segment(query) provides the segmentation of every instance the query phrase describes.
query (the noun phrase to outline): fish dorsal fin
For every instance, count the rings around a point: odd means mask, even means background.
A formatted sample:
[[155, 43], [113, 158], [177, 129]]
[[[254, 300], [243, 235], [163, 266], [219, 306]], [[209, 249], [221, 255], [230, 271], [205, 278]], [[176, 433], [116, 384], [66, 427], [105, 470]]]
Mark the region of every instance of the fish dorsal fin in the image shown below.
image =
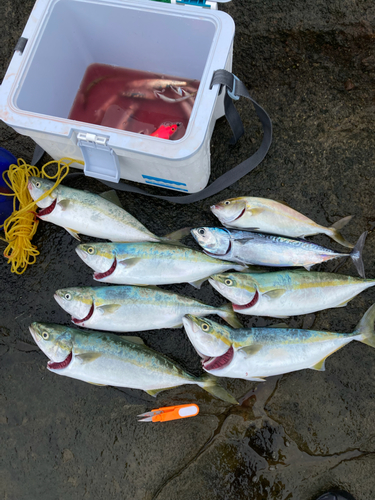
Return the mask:
[[97, 307], [96, 310], [101, 314], [106, 315], [111, 314], [117, 311], [121, 306], [121, 304], [107, 304], [109, 305], [105, 305]]
[[267, 297], [270, 299], [276, 299], [282, 296], [286, 291], [285, 289], [275, 289], [271, 290], [262, 294], [262, 295]]
[[285, 206], [289, 208], [291, 208], [289, 204], [286, 202], [282, 200], [275, 200], [276, 202]]
[[166, 238], [170, 240], [174, 240], [177, 241], [189, 235], [192, 228], [193, 227], [185, 227], [178, 230], [168, 234], [164, 236], [164, 240]]
[[339, 230], [343, 228], [346, 224], [348, 224], [353, 217], [352, 214], [351, 216], [347, 216], [335, 222], [331, 227], [337, 230]]
[[121, 208], [123, 208], [122, 204], [121, 203], [115, 190], [110, 190], [99, 194], [104, 199], [116, 205]]
[[246, 346], [240, 349], [242, 351], [240, 352], [245, 352], [246, 354], [253, 355], [260, 351], [263, 346], [262, 344], [252, 344], [248, 346]]
[[76, 353], [75, 358], [77, 358], [83, 363], [88, 363], [93, 361], [100, 357], [102, 355], [101, 353], [93, 352], [82, 352], [84, 353], [77, 354]]
[[69, 228], [65, 227], [65, 230], [72, 236], [76, 239], [76, 240], [81, 241], [80, 237], [77, 235], [80, 234], [76, 231]]
[[143, 341], [140, 337], [134, 336], [120, 336], [123, 340], [130, 341], [137, 344], [141, 345], [145, 345]]

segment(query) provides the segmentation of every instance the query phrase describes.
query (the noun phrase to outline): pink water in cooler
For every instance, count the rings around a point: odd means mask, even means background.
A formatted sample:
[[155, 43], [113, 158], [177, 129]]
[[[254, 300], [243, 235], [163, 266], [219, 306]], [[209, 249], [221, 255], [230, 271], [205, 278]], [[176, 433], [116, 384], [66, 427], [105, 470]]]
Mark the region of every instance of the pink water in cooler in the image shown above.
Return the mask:
[[177, 131], [171, 135], [170, 140], [178, 140], [184, 136], [194, 103], [196, 93], [199, 86], [199, 81], [177, 77], [95, 63], [90, 65], [86, 71], [68, 117], [73, 120], [149, 135], [158, 130], [162, 125], [166, 126], [177, 124]]

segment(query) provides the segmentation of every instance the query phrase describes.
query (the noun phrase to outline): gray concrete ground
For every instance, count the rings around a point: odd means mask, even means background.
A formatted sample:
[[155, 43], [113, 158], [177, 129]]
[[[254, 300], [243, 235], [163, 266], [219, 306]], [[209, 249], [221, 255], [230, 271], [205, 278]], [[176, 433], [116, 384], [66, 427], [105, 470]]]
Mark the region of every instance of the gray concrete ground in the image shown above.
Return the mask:
[[[27, 326], [35, 320], [69, 324], [69, 318], [54, 302], [53, 293], [57, 288], [92, 284], [91, 272], [75, 255], [76, 242], [62, 229], [42, 222], [34, 239], [41, 253], [36, 264], [21, 276], [12, 275], [4, 258], [1, 262], [0, 341], [0, 497], [7, 500], [94, 499], [175, 500], [185, 498], [212, 500], [233, 499], [312, 500], [332, 485], [349, 490], [357, 500], [375, 499], [375, 435], [374, 430], [375, 351], [366, 345], [354, 342], [328, 358], [326, 372], [307, 370], [268, 379], [264, 384], [225, 379], [224, 384], [243, 404], [229, 407], [197, 387], [185, 386], [161, 393], [155, 400], [142, 391], [96, 387], [47, 372], [46, 358], [33, 344]], [[371, 0], [252, 0], [237, 0], [222, 6], [235, 20], [234, 69], [253, 95], [268, 111], [274, 123], [274, 141], [266, 160], [250, 175], [212, 199], [184, 207], [131, 195], [119, 195], [126, 209], [157, 234], [164, 234], [181, 227], [217, 224], [209, 209], [212, 202], [238, 195], [262, 196], [284, 201], [321, 224], [328, 225], [349, 214], [356, 216], [343, 232], [353, 243], [365, 229], [370, 231], [363, 255], [367, 277], [375, 278], [374, 195], [375, 3]], [[241, 101], [237, 104], [247, 132], [235, 148], [227, 145], [231, 132], [225, 120], [218, 121], [212, 140], [212, 180], [250, 155], [260, 144], [261, 130], [250, 103]], [[368, 307], [375, 302], [375, 289], [368, 289], [345, 307], [287, 320], [290, 325], [350, 333]], [[30, 0], [3, 0], [1, 17], [0, 78], [4, 75], [13, 49], [33, 6]], [[200, 361], [182, 329], [140, 333], [147, 344], [171, 357], [194, 374], [201, 374]], [[195, 418], [163, 424], [138, 424], [136, 415], [153, 407], [194, 401], [200, 405], [200, 414]], [[34, 143], [2, 123], [0, 127], [1, 146], [30, 162]], [[214, 304], [223, 303], [222, 298], [206, 283], [200, 291], [181, 284], [170, 288]], [[84, 180], [70, 185], [100, 192], [104, 187], [95, 181]], [[275, 321], [248, 317], [245, 325], [271, 325]], [[349, 259], [339, 269], [344, 274], [357, 275]], [[322, 236], [313, 240], [341, 250], [339, 246]], [[316, 269], [333, 271], [337, 264], [333, 261]]]

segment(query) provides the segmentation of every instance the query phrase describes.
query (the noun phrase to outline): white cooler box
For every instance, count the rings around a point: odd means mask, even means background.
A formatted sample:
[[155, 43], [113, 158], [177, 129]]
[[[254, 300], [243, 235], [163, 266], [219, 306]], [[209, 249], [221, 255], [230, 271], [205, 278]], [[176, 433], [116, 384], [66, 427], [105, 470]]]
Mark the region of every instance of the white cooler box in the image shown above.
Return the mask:
[[[121, 178], [190, 193], [202, 190], [207, 184], [210, 174], [210, 141], [216, 120], [224, 114], [224, 92], [219, 95], [219, 84], [209, 89], [214, 70], [225, 69], [231, 72], [234, 30], [234, 22], [230, 16], [220, 11], [196, 6], [161, 3], [145, 0], [37, 0], [20, 40], [26, 43], [24, 50], [16, 50], [0, 88], [0, 118], [19, 133], [30, 137], [54, 159], [68, 157], [85, 161], [85, 175], [117, 183]], [[182, 78], [201, 80], [186, 132], [183, 138], [173, 141], [67, 119], [87, 66], [98, 63], [174, 76]], [[78, 163], [72, 165], [82, 169]]]

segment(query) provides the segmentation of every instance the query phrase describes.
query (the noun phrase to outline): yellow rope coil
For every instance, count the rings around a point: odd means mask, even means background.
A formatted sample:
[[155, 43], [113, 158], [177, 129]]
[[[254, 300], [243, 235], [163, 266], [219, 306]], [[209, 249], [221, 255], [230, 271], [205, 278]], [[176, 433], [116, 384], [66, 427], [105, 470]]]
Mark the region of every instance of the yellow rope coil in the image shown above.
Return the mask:
[[[3, 173], [3, 178], [8, 187], [15, 193], [13, 194], [6, 194], [6, 196], [13, 196], [13, 212], [11, 216], [7, 218], [2, 226], [5, 234], [5, 240], [8, 244], [4, 252], [4, 256], [8, 259], [8, 263], [11, 263], [11, 271], [17, 274], [21, 274], [26, 270], [27, 266], [35, 263], [37, 255], [40, 253], [35, 245], [31, 244], [31, 240], [37, 230], [38, 224], [35, 213], [38, 202], [48, 196], [60, 183], [69, 172], [69, 166], [73, 163], [78, 163], [83, 165], [83, 162], [67, 158], [63, 158], [58, 161], [51, 161], [44, 165], [40, 171], [37, 167], [29, 165], [22, 159], [18, 159], [18, 165], [14, 164], [10, 165], [9, 169]], [[41, 177], [51, 179], [56, 179], [54, 186], [35, 201], [32, 198], [27, 187], [29, 176]], [[45, 170], [47, 166], [57, 164], [57, 171], [55, 175], [49, 176]], [[17, 200], [19, 207], [17, 211]]]

